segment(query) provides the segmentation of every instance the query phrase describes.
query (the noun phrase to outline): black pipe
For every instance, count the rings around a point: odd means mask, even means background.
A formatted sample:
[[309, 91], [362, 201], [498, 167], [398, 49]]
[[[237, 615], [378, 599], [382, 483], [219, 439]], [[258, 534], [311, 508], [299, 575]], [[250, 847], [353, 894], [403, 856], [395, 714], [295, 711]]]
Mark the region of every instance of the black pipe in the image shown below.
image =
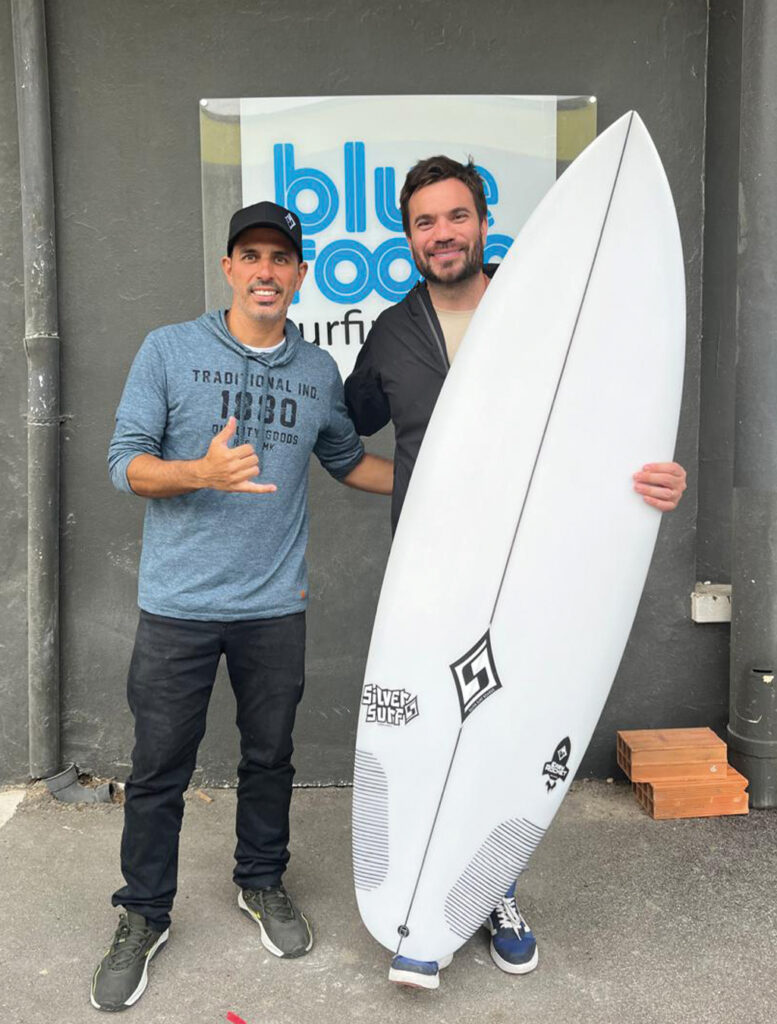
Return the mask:
[[59, 346], [55, 246], [53, 174], [45, 20], [43, 0], [12, 0], [12, 11], [20, 157], [25, 299], [25, 346], [28, 368], [28, 619], [29, 769], [31, 778], [43, 778], [59, 770], [60, 762], [59, 551], [59, 452], [60, 436], [59, 391]]
[[732, 611], [729, 746], [729, 760], [748, 780], [752, 807], [777, 807], [777, 524], [777, 191], [774, 184], [777, 165], [777, 5], [756, 0], [746, 0], [743, 11], [738, 284], [737, 307], [737, 347], [732, 555]]

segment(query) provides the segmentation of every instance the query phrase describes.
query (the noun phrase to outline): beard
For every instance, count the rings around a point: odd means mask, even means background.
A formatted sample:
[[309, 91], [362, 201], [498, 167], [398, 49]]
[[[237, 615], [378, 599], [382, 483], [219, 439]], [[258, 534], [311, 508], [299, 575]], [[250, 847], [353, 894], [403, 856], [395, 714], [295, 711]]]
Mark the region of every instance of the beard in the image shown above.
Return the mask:
[[466, 250], [464, 263], [456, 270], [452, 270], [447, 273], [438, 274], [432, 269], [431, 260], [423, 253], [411, 246], [411, 254], [418, 270], [427, 281], [436, 284], [445, 286], [457, 284], [470, 279], [478, 274], [482, 273], [483, 265], [484, 247], [482, 241], [479, 236]]

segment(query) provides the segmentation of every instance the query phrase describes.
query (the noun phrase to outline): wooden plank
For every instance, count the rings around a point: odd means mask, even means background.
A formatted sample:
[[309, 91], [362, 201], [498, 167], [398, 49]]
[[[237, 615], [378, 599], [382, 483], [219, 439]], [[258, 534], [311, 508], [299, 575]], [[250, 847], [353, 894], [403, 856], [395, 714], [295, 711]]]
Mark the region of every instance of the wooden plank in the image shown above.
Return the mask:
[[725, 774], [727, 759], [727, 745], [709, 728], [685, 728], [683, 729], [637, 730], [618, 731], [616, 738], [616, 756], [618, 764], [632, 782], [647, 782], [675, 777], [705, 779]]
[[747, 790], [748, 780], [729, 765], [726, 776], [712, 781], [704, 781], [691, 779], [681, 780], [677, 779], [653, 783], [634, 783], [633, 788], [637, 800], [646, 812], [657, 820], [739, 814], [747, 814], [749, 810]]
[[715, 745], [722, 742], [714, 731], [707, 727], [657, 729], [637, 730], [620, 730], [617, 735], [632, 749], [674, 748], [678, 747], [691, 746]]

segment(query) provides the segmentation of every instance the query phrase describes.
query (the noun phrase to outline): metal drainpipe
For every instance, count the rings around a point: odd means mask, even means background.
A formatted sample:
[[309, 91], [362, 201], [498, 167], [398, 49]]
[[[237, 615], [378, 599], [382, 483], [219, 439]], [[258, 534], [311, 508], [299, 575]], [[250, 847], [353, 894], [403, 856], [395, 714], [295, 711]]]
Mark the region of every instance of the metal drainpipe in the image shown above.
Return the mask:
[[59, 388], [59, 346], [54, 222], [53, 174], [45, 20], [43, 0], [12, 0], [12, 12], [20, 157], [25, 299], [25, 348], [28, 366], [28, 620], [29, 768], [31, 778], [42, 778], [58, 771], [60, 767], [59, 549], [59, 449], [60, 439]]
[[735, 451], [732, 550], [732, 613], [729, 742], [730, 762], [748, 778], [751, 805], [760, 808], [777, 806], [777, 422], [775, 398], [777, 390], [777, 200], [773, 178], [777, 164], [777, 5], [756, 0], [746, 0], [743, 10], [742, 87], [741, 121]]

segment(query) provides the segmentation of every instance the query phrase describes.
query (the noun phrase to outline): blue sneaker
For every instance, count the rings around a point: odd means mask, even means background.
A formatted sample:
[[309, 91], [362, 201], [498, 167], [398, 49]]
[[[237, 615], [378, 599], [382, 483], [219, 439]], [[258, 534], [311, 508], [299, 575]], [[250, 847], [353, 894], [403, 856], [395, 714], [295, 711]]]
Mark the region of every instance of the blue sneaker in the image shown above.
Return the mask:
[[389, 973], [389, 980], [399, 984], [417, 988], [430, 989], [435, 989], [439, 987], [439, 970], [444, 969], [452, 962], [453, 953], [436, 961], [419, 961], [399, 955], [393, 957]]
[[490, 953], [493, 961], [502, 970], [511, 974], [525, 974], [534, 970], [538, 962], [538, 953], [536, 940], [516, 905], [514, 895], [508, 895], [503, 897], [484, 925], [491, 933]]

